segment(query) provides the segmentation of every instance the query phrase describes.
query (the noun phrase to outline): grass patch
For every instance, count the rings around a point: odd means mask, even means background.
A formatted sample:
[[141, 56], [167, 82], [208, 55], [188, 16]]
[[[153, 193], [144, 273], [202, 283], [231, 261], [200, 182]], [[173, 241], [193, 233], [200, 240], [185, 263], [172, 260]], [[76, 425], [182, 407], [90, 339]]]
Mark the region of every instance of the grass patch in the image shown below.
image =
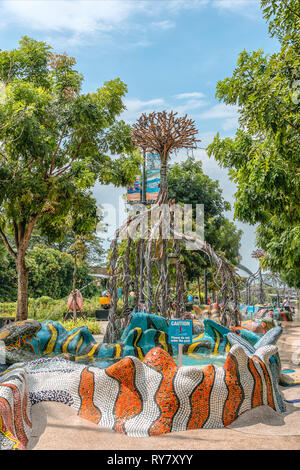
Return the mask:
[[98, 335], [104, 333], [102, 330], [100, 322], [96, 320], [88, 319], [76, 319], [78, 320], [74, 320], [60, 321], [61, 325], [68, 331], [69, 331], [82, 326], [86, 326], [93, 335]]
[[[61, 323], [68, 331], [79, 326], [87, 325], [92, 334], [101, 334], [100, 323], [95, 318], [95, 310], [100, 308], [99, 298], [98, 295], [91, 298], [84, 299], [83, 310], [87, 316], [85, 319], [78, 319], [74, 325], [73, 320], [64, 321], [63, 318], [64, 313], [68, 310], [67, 305], [67, 299], [53, 299], [50, 297], [44, 296], [36, 299], [30, 298], [28, 300], [28, 318], [37, 320], [42, 322], [48, 320], [57, 321]], [[16, 315], [17, 307], [17, 302], [0, 302], [0, 316], [9, 316], [13, 317]]]

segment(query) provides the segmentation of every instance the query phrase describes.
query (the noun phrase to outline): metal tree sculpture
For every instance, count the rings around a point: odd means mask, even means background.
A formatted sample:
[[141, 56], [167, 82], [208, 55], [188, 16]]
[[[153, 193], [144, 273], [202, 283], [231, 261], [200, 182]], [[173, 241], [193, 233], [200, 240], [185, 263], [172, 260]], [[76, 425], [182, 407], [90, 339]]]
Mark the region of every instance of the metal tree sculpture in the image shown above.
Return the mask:
[[[174, 201], [168, 201], [167, 166], [170, 154], [181, 149], [196, 149], [198, 140], [196, 138], [197, 132], [194, 121], [185, 117], [176, 117], [178, 113], [162, 111], [142, 115], [132, 129], [132, 140], [141, 150], [159, 154], [161, 160], [160, 179], [160, 190], [156, 201], [153, 205], [137, 214], [130, 216], [124, 224], [117, 230], [115, 238], [112, 244], [110, 264], [112, 274], [110, 288], [112, 302], [109, 317], [109, 321], [104, 339], [105, 342], [113, 342], [119, 339], [121, 328], [121, 322], [117, 315], [117, 284], [120, 277], [120, 261], [125, 255], [118, 255], [118, 241], [128, 233], [128, 229], [131, 225], [140, 226], [151, 217], [151, 222], [144, 231], [141, 230], [139, 239], [133, 243], [128, 243], [125, 258], [129, 261], [129, 251], [132, 246], [136, 251], [135, 258], [136, 262], [135, 273], [130, 273], [129, 263], [123, 263], [123, 280], [126, 292], [128, 292], [128, 279], [134, 279], [134, 291], [138, 297], [135, 303], [137, 310], [145, 298], [145, 310], [149, 313], [158, 312], [163, 316], [168, 317], [170, 313], [170, 291], [167, 247], [172, 242], [164, 237], [164, 227], [167, 220], [170, 237], [173, 241], [173, 248], [177, 254], [176, 275], [175, 315], [179, 318], [184, 312], [184, 278], [180, 261], [180, 241], [194, 243], [196, 248], [207, 254], [215, 270], [223, 301], [222, 322], [226, 325], [229, 316], [233, 325], [238, 326], [238, 303], [239, 297], [237, 277], [231, 265], [223, 258], [217, 255], [210, 246], [196, 237], [180, 233], [174, 221]], [[128, 318], [128, 303], [125, 299], [122, 315], [126, 322]], [[153, 267], [156, 268], [157, 280], [155, 287], [153, 281]], [[228, 309], [228, 303], [232, 299], [234, 306], [233, 310]], [[152, 217], [156, 213], [159, 217]]]
[[170, 153], [180, 149], [196, 149], [198, 141], [195, 136], [199, 133], [195, 127], [195, 123], [192, 119], [188, 119], [186, 115], [182, 117], [176, 117], [178, 114], [172, 111], [170, 113], [164, 112], [154, 112], [147, 115], [143, 113], [135, 125], [133, 125], [132, 134], [132, 139], [138, 147], [147, 151], [158, 153], [161, 161], [160, 180], [160, 198], [161, 202], [166, 202], [167, 190], [167, 165]]

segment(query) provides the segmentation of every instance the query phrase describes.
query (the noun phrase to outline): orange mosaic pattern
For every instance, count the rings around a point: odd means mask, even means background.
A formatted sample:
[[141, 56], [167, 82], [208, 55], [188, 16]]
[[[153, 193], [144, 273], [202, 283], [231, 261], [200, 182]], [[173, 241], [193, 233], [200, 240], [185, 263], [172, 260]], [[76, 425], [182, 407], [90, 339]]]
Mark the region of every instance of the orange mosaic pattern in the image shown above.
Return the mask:
[[24, 385], [25, 383], [25, 388], [23, 398], [22, 408], [23, 418], [26, 424], [31, 428], [32, 428], [32, 424], [27, 414], [27, 413], [28, 393], [26, 380], [24, 374], [20, 374], [23, 380]]
[[1, 385], [0, 383], [0, 388], [2, 387], [6, 387], [10, 388], [13, 392], [14, 415], [14, 423], [16, 432], [16, 436], [18, 440], [19, 441], [26, 447], [28, 441], [27, 436], [25, 432], [24, 427], [22, 416], [22, 408], [20, 392], [17, 386], [14, 385], [9, 383], [2, 383]]
[[9, 441], [10, 446], [9, 448], [14, 450], [16, 449], [21, 450], [25, 450], [26, 448], [23, 444], [16, 439], [12, 433], [8, 430], [6, 426], [2, 421], [1, 416], [0, 417], [0, 438], [3, 437], [5, 438], [8, 443]]
[[81, 399], [81, 405], [79, 410], [78, 415], [84, 418], [97, 424], [101, 418], [101, 414], [97, 407], [95, 406], [93, 401], [94, 393], [94, 373], [85, 368], [81, 374], [79, 387], [78, 392]]
[[254, 380], [254, 386], [252, 394], [252, 398], [251, 402], [253, 408], [259, 406], [263, 405], [263, 389], [262, 380], [260, 375], [256, 369], [253, 363], [253, 360], [249, 359], [248, 362], [248, 366]]
[[150, 427], [149, 434], [151, 436], [158, 435], [167, 433], [171, 431], [173, 418], [179, 407], [179, 401], [174, 391], [173, 382], [178, 369], [177, 365], [169, 354], [160, 348], [153, 348], [146, 356], [144, 362], [146, 364], [153, 368], [162, 374], [162, 379], [158, 390], [155, 396], [155, 400], [160, 410], [160, 418]]
[[230, 424], [238, 417], [238, 412], [243, 400], [243, 390], [238, 380], [238, 372], [236, 364], [234, 358], [229, 354], [227, 358], [224, 366], [225, 372], [225, 382], [228, 389], [228, 395], [224, 406], [223, 413], [223, 420], [224, 426], [228, 426]]
[[[60, 358], [40, 359], [24, 366], [8, 369], [0, 378], [0, 448], [26, 448], [32, 427], [30, 419], [30, 406], [35, 403], [52, 400], [75, 407], [80, 417], [121, 433], [133, 436], [154, 436], [177, 431], [203, 428], [218, 428], [230, 425], [241, 413], [261, 405], [267, 405], [278, 411], [285, 411], [284, 407], [280, 408], [279, 391], [268, 361], [270, 356], [277, 352], [276, 347], [267, 345], [257, 349], [254, 356], [249, 357], [241, 345], [233, 345], [228, 354], [224, 367], [217, 368], [211, 364], [201, 369], [196, 367], [178, 368], [172, 357], [160, 347], [153, 348], [142, 361], [135, 357], [126, 357], [105, 369], [77, 364]], [[31, 373], [35, 379], [27, 380]], [[26, 384], [30, 384], [29, 391]]]
[[132, 418], [140, 412], [142, 408], [142, 399], [135, 385], [135, 367], [133, 361], [128, 357], [105, 369], [107, 374], [118, 381], [120, 385], [119, 395], [114, 406], [114, 411], [116, 419], [114, 430], [121, 433], [125, 433], [124, 425], [128, 419]]
[[262, 369], [264, 376], [265, 381], [267, 388], [268, 405], [272, 408], [275, 409], [275, 406], [273, 396], [271, 380], [268, 372], [265, 365], [258, 357], [254, 356], [253, 355], [253, 360], [259, 363]]
[[209, 365], [203, 369], [203, 379], [200, 384], [194, 391], [190, 397], [191, 411], [191, 416], [186, 429], [196, 429], [200, 428], [204, 426], [209, 416], [210, 408], [210, 397], [214, 381], [215, 373], [215, 369], [213, 365]]
[[1, 397], [0, 398], [0, 417], [1, 415], [3, 421], [2, 424], [2, 428], [4, 432], [8, 432], [12, 435], [14, 434], [13, 421], [13, 417], [11, 407], [9, 403], [5, 398]]

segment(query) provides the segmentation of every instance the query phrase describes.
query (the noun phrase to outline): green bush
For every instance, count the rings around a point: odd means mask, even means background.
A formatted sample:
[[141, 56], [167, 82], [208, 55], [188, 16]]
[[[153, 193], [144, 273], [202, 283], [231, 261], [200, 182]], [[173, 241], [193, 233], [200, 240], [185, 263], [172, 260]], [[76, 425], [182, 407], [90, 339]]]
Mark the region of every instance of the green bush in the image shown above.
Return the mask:
[[[74, 261], [72, 255], [46, 246], [41, 243], [28, 251], [27, 260], [27, 264], [30, 268], [28, 283], [28, 289], [29, 297], [33, 298], [54, 299], [60, 299], [68, 296], [72, 289], [73, 285], [73, 273]], [[17, 276], [15, 262], [9, 255], [0, 262], [0, 301], [15, 301], [17, 298]], [[88, 285], [83, 291], [86, 298], [90, 298], [98, 293], [98, 288], [92, 282], [94, 278], [90, 275], [88, 265], [84, 262], [78, 263], [77, 278], [77, 288], [81, 288]]]
[[3, 316], [15, 316], [17, 307], [17, 303], [15, 302], [1, 302], [0, 305], [0, 315]]
[[[35, 319], [39, 321], [51, 320], [56, 321], [63, 321], [63, 316], [67, 309], [67, 297], [63, 299], [54, 299], [48, 296], [44, 296], [37, 298], [28, 298], [28, 318]], [[99, 295], [89, 298], [84, 298], [83, 311], [86, 312], [88, 320], [89, 319], [95, 318], [95, 310], [99, 308]], [[17, 302], [0, 302], [0, 316], [15, 316], [17, 309]]]
[[[67, 308], [67, 301], [64, 299], [54, 299], [44, 296], [37, 299], [29, 298], [29, 318], [38, 320], [39, 321], [43, 321], [48, 320], [57, 321], [62, 324], [67, 331], [74, 329], [81, 326], [87, 326], [89, 330], [92, 334], [97, 335], [104, 333], [101, 328], [101, 322], [100, 322], [93, 318], [94, 313], [97, 308], [99, 308], [99, 297], [97, 296], [90, 299], [84, 299], [84, 311], [87, 312], [87, 318], [83, 319], [82, 318], [75, 320], [63, 320], [63, 315]], [[0, 316], [15, 316], [17, 306], [17, 302], [2, 302], [0, 305]]]
[[86, 326], [93, 335], [98, 335], [104, 333], [102, 330], [100, 322], [96, 320], [86, 319], [79, 319], [75, 320], [71, 320], [63, 321], [60, 322], [64, 328], [68, 331], [69, 331], [82, 326]]

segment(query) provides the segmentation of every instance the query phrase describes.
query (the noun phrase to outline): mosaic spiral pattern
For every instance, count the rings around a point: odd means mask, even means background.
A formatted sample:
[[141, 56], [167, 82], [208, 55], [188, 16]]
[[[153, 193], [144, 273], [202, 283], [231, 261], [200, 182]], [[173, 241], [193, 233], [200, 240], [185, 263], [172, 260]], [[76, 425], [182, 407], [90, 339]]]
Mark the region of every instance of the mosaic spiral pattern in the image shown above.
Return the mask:
[[265, 404], [278, 412], [284, 412], [284, 405], [270, 366], [269, 358], [277, 353], [277, 346], [266, 345], [256, 350], [254, 355], [249, 356], [241, 344], [234, 344], [229, 351], [224, 367], [217, 368], [210, 365], [201, 370], [197, 367], [178, 368], [171, 356], [161, 348], [153, 348], [146, 356], [143, 362], [133, 356], [124, 358], [105, 369], [70, 362], [60, 358], [42, 359], [24, 364], [12, 366], [0, 375], [0, 448], [25, 449], [31, 433], [31, 406], [39, 402], [53, 400], [74, 407], [77, 411], [78, 415], [99, 425], [130, 436], [152, 436], [177, 431], [201, 428], [220, 428], [229, 425], [239, 416], [246, 411]]

